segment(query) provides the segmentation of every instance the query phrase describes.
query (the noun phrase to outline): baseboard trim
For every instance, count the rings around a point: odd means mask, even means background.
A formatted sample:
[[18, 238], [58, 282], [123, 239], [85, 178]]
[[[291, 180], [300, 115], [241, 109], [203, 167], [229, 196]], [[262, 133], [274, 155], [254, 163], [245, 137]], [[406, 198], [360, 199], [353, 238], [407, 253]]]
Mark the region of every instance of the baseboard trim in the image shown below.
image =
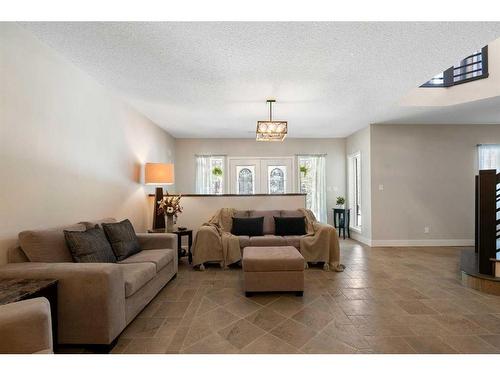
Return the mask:
[[372, 246], [372, 240], [363, 236], [357, 232], [351, 231], [351, 238], [357, 241], [367, 245], [370, 246]]
[[369, 246], [376, 247], [430, 247], [434, 246], [457, 247], [474, 246], [474, 239], [430, 239], [428, 240], [371, 240], [371, 245]]

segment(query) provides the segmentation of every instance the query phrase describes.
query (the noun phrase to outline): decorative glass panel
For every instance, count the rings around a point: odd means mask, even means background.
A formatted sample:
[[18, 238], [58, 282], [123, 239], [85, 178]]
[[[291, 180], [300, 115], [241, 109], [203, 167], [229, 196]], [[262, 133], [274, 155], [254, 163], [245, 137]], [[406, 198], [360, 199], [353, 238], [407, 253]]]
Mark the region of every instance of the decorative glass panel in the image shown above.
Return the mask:
[[268, 166], [268, 186], [269, 194], [284, 194], [286, 191], [286, 166]]
[[254, 172], [254, 166], [246, 166], [244, 167], [237, 167], [237, 178], [238, 194], [254, 194], [254, 179], [255, 181]]

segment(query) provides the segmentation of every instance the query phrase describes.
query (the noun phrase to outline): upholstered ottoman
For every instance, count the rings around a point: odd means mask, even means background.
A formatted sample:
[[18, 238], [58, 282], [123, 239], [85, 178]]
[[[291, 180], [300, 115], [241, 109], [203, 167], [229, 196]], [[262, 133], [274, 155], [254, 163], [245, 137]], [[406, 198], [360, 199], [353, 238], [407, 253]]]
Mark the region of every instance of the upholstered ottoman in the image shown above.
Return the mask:
[[253, 292], [288, 291], [296, 292], [297, 295], [302, 296], [304, 288], [304, 258], [296, 248], [292, 246], [278, 246], [274, 247], [244, 247], [243, 254], [242, 266], [244, 274], [244, 287], [247, 297]]

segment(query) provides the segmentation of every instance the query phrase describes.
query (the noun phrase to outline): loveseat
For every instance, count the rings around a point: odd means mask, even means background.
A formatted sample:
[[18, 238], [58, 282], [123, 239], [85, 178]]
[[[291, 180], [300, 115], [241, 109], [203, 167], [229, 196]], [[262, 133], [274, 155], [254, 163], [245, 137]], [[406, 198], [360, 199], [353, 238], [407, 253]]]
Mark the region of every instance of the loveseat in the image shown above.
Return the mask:
[[[222, 208], [205, 224], [198, 229], [193, 246], [193, 264], [203, 270], [205, 262], [219, 262], [223, 268], [240, 260], [244, 247], [262, 247], [293, 246], [304, 256], [307, 268], [307, 262], [323, 262], [325, 270], [330, 269], [337, 271], [343, 271], [343, 266], [339, 263], [340, 253], [339, 239], [335, 228], [327, 224], [318, 222], [311, 211], [306, 209], [288, 210], [237, 210], [229, 208]], [[263, 217], [262, 236], [238, 236], [231, 234], [232, 218], [255, 218]], [[305, 218], [306, 235], [276, 235], [274, 217]]]
[[[123, 330], [137, 315], [177, 273], [178, 265], [175, 234], [136, 234], [142, 251], [116, 263], [74, 263], [66, 243], [63, 230], [69, 227], [61, 228], [20, 232], [20, 245], [8, 251], [8, 264], [0, 267], [0, 278], [51, 278], [59, 280], [58, 287], [58, 343], [63, 344], [111, 344]], [[94, 222], [84, 222], [71, 226], [70, 230], [84, 230], [93, 227], [97, 224], [115, 222], [113, 218]]]

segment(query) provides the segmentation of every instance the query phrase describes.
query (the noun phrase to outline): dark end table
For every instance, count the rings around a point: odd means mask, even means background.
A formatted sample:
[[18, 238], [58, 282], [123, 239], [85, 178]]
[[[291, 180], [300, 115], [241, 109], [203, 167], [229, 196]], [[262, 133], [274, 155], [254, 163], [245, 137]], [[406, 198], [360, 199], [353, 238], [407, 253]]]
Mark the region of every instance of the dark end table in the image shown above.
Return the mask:
[[[148, 231], [148, 233], [169, 233], [176, 234], [177, 236], [178, 257], [180, 258], [187, 255], [188, 257], [189, 264], [192, 264], [192, 254], [191, 250], [193, 241], [193, 232], [191, 229], [179, 230], [175, 230], [172, 232], [167, 232], [166, 229], [153, 229]], [[186, 253], [182, 248], [182, 237], [187, 235], [188, 239], [188, 248]]]
[[345, 239], [346, 238], [345, 233], [347, 227], [348, 238], [350, 238], [350, 209], [348, 208], [333, 208], [333, 213], [334, 227], [338, 229], [339, 229], [339, 236], [343, 231], [343, 239]]
[[52, 279], [0, 279], [0, 305], [41, 297], [45, 297], [49, 301], [51, 313], [53, 344], [54, 351], [57, 351], [58, 326], [57, 311], [57, 288], [58, 280]]

